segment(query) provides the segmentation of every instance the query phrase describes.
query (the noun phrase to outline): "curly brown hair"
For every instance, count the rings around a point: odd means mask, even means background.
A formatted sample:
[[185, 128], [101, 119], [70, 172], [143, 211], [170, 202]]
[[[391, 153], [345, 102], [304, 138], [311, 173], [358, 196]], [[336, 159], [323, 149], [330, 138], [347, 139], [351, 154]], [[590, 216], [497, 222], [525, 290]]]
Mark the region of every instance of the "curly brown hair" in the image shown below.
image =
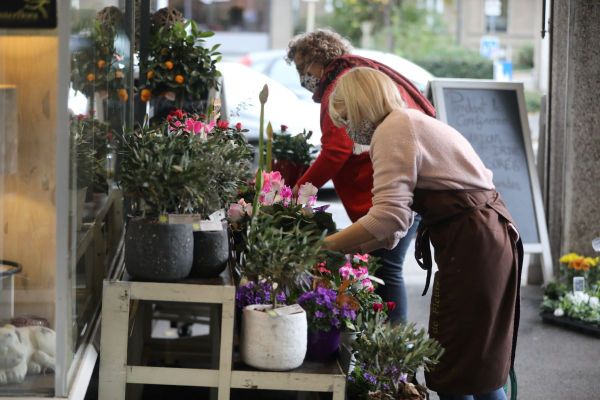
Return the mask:
[[297, 54], [304, 60], [308, 60], [327, 66], [331, 61], [340, 56], [352, 52], [352, 46], [350, 42], [337, 33], [333, 31], [325, 29], [319, 29], [314, 31], [300, 34], [291, 39], [288, 45], [286, 59], [288, 63], [293, 63]]

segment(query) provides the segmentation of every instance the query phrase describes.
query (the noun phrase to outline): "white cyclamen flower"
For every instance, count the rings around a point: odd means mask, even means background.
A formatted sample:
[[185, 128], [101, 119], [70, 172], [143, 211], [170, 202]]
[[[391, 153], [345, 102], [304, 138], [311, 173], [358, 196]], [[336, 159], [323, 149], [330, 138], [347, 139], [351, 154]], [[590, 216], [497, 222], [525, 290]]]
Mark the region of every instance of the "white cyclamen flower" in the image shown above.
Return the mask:
[[562, 308], [558, 308], [554, 310], [554, 316], [558, 317], [562, 317], [564, 314], [564, 310]]
[[300, 186], [300, 187], [298, 191], [298, 198], [297, 203], [300, 204], [307, 204], [311, 196], [316, 196], [318, 189], [313, 185], [309, 182], [308, 182]]
[[599, 298], [595, 296], [591, 296], [589, 299], [589, 305], [593, 308], [600, 308], [600, 300]]

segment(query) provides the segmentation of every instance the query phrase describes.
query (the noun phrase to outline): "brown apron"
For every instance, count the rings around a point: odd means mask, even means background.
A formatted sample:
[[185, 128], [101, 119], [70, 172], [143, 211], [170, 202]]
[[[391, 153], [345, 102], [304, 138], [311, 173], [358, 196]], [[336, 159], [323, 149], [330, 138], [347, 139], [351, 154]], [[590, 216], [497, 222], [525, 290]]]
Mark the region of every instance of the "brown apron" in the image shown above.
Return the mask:
[[516, 233], [508, 226], [515, 223], [496, 190], [461, 190], [439, 191], [416, 189], [412, 209], [422, 216], [416, 242], [415, 255], [421, 267], [429, 270], [424, 295], [427, 290], [431, 274], [431, 256], [429, 242], [433, 245], [438, 271], [435, 275], [430, 310], [429, 335], [438, 340], [445, 350], [439, 364], [425, 376], [429, 389], [445, 394], [483, 394], [499, 388], [506, 383], [510, 368], [513, 366], [519, 317], [519, 290], [522, 259], [522, 244]]

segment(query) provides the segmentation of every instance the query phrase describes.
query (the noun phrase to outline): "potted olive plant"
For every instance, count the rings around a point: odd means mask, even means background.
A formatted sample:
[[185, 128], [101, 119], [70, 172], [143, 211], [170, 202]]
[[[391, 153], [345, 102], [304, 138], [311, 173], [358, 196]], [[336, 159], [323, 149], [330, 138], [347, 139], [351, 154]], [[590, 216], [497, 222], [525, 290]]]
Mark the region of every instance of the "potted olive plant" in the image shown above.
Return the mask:
[[412, 383], [417, 372], [421, 367], [427, 370], [437, 364], [444, 351], [435, 339], [430, 338], [423, 328], [419, 330], [412, 324], [405, 324], [393, 325], [388, 322], [386, 313], [381, 309], [373, 318], [364, 324], [364, 330], [358, 334], [358, 338], [353, 342], [352, 347], [355, 358], [355, 364], [349, 378], [350, 386], [348, 390], [348, 398], [359, 400], [375, 399], [398, 400], [425, 400], [427, 396], [427, 390], [424, 386]]
[[170, 281], [184, 278], [189, 275], [192, 267], [194, 244], [193, 228], [191, 224], [169, 224], [168, 214], [196, 214], [205, 218], [224, 206], [230, 195], [236, 192], [235, 171], [246, 168], [248, 163], [242, 156], [249, 150], [226, 139], [224, 135], [214, 136], [192, 124], [175, 129], [168, 123], [151, 128], [145, 126], [126, 133], [120, 137], [119, 151], [121, 160], [119, 182], [131, 204], [132, 217], [127, 226], [125, 259], [127, 271], [135, 278], [145, 280]]
[[[212, 186], [202, 187], [202, 197], [209, 197], [216, 194], [218, 198], [218, 209], [221, 209], [234, 199], [238, 192], [239, 186], [250, 177], [250, 165], [253, 155], [252, 149], [247, 142], [240, 126], [231, 126], [225, 120], [204, 122], [200, 115], [177, 109], [169, 114], [167, 121], [170, 130], [203, 137], [204, 151], [211, 151], [210, 155], [204, 157], [212, 163], [203, 168], [209, 168], [212, 176]], [[193, 264], [190, 276], [197, 278], [207, 278], [217, 276], [225, 269], [229, 256], [229, 238], [226, 224], [219, 224], [214, 228], [205, 229], [203, 225], [194, 224], [194, 251]], [[201, 202], [194, 206], [192, 211], [195, 215], [195, 219], [205, 219], [216, 210], [214, 205], [207, 207]]]
[[305, 357], [307, 342], [307, 325], [306, 312], [298, 305], [278, 308], [278, 300], [285, 294], [290, 305], [302, 276], [319, 260], [322, 253], [321, 246], [322, 236], [309, 229], [302, 228], [298, 222], [291, 228], [284, 229], [276, 226], [277, 215], [260, 213], [254, 217], [249, 230], [247, 246], [242, 271], [249, 280], [256, 282], [266, 282], [270, 287], [270, 305], [248, 305], [243, 310], [243, 314], [241, 351], [244, 362], [253, 367], [269, 370], [289, 370], [301, 365]]

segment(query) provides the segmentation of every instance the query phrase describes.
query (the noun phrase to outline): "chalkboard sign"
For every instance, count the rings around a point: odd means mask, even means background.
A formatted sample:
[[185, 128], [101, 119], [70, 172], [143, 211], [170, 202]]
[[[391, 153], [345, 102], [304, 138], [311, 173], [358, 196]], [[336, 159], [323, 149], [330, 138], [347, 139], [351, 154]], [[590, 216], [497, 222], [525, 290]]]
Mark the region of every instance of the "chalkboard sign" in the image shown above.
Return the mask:
[[551, 268], [549, 244], [538, 179], [534, 163], [522, 84], [510, 82], [499, 82], [484, 80], [439, 79], [431, 82], [430, 90], [437, 112], [438, 118], [458, 130], [471, 144], [484, 163], [493, 173], [493, 180], [497, 190], [501, 194], [517, 224], [527, 252], [544, 253], [550, 272]]

